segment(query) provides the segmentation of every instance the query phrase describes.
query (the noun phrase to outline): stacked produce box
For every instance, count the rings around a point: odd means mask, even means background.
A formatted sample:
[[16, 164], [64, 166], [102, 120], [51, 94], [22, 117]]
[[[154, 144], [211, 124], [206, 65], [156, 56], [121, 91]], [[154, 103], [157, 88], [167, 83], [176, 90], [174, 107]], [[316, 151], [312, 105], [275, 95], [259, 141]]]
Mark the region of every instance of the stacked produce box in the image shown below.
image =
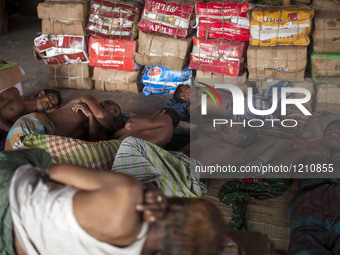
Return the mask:
[[145, 86], [143, 90], [144, 94], [173, 94], [179, 84], [186, 84], [191, 85], [192, 81], [192, 71], [187, 68], [187, 66], [192, 45], [192, 35], [194, 22], [194, 1], [146, 0], [145, 5], [141, 19], [138, 25], [139, 32], [138, 49], [135, 58], [136, 62], [141, 65], [145, 65], [142, 75], [142, 81]]
[[38, 37], [34, 40], [34, 50], [37, 57], [43, 59], [50, 69], [49, 84], [51, 87], [62, 88], [93, 89], [93, 86], [88, 63], [89, 61], [87, 51], [87, 39], [85, 31], [85, 25], [88, 17], [89, 5], [88, 1], [68, 1], [48, 0], [38, 5], [38, 16], [42, 21], [42, 35]]
[[317, 90], [316, 105], [316, 110], [329, 112], [338, 113], [340, 109], [340, 101], [339, 97], [340, 89], [340, 21], [340, 3], [329, 0], [320, 0], [318, 1], [314, 1], [313, 5], [315, 9], [315, 29], [313, 35], [313, 53], [311, 54], [312, 72], [312, 76], [316, 85]]
[[286, 7], [261, 7], [253, 9], [250, 26], [251, 36], [250, 42], [251, 46], [248, 49], [248, 63], [249, 79], [261, 79], [274, 78], [296, 80], [303, 80], [307, 63], [307, 47], [310, 43], [310, 34], [312, 27], [312, 21], [314, 14], [313, 10], [308, 7], [303, 7], [290, 6]]
[[138, 86], [137, 82], [139, 77], [140, 67], [135, 63], [134, 58], [136, 50], [137, 27], [136, 25], [139, 19], [143, 5], [143, 1], [112, 1], [92, 0], [90, 8], [89, 19], [85, 30], [90, 34], [89, 49], [89, 55], [90, 65], [94, 67], [94, 72], [93, 79], [95, 82], [95, 88], [99, 90], [108, 91], [117, 91], [115, 90], [125, 91], [138, 92]]
[[214, 1], [205, 3], [201, 2], [196, 3], [196, 15], [197, 37], [193, 37], [193, 48], [190, 60], [190, 68], [198, 70], [196, 76], [196, 80], [210, 84], [218, 82], [216, 81], [238, 85], [244, 83], [246, 76], [246, 54], [249, 38], [249, 13], [253, 6], [252, 4], [239, 1]]

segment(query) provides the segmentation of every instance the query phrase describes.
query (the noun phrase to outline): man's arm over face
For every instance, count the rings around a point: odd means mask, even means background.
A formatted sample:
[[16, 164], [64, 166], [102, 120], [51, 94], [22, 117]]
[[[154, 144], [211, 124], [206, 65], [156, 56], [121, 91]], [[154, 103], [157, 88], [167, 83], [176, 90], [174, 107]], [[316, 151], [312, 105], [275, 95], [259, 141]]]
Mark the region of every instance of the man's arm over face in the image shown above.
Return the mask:
[[81, 101], [87, 105], [92, 112], [97, 121], [103, 126], [107, 129], [113, 132], [117, 131], [117, 125], [112, 115], [100, 106], [100, 105], [97, 99], [92, 96], [88, 95], [81, 97]]
[[[6, 90], [1, 93], [0, 94], [0, 129], [6, 131], [7, 133], [10, 129], [12, 125], [10, 122], [3, 117], [5, 115], [5, 111], [9, 111], [9, 109], [6, 109], [6, 107], [10, 101], [11, 102], [13, 99], [21, 97], [20, 96], [19, 91], [15, 88], [14, 87]], [[21, 116], [16, 116], [19, 117]]]

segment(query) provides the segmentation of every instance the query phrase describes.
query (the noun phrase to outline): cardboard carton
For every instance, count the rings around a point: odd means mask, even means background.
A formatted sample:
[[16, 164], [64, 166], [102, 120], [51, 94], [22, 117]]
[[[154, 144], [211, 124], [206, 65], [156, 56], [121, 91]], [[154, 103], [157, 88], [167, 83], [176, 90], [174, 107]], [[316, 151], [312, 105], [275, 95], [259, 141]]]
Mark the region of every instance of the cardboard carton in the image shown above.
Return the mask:
[[104, 81], [97, 81], [96, 79], [95, 84], [95, 89], [105, 91], [122, 91], [129, 92], [138, 93], [142, 90], [141, 89], [139, 85], [137, 82], [131, 83], [120, 84], [116, 83], [112, 83]]
[[85, 36], [52, 35], [48, 35], [44, 34], [34, 39], [34, 48], [33, 48], [36, 59], [43, 59], [46, 64], [50, 64], [83, 63], [87, 63], [88, 59], [86, 51], [86, 47]]
[[318, 78], [329, 77], [340, 77], [340, 54], [328, 54], [316, 53], [312, 53], [311, 55], [312, 69], [312, 77]]
[[107, 69], [96, 67], [95, 66], [92, 79], [96, 81], [104, 81], [111, 84], [124, 84], [137, 82], [141, 72], [141, 70], [138, 70], [134, 72], [130, 72], [117, 70]]
[[123, 41], [90, 37], [89, 51], [90, 65], [95, 67], [99, 67], [126, 71], [133, 72], [136, 70], [136, 66], [134, 60], [135, 53], [136, 49], [136, 41]]
[[0, 69], [1, 67], [0, 74], [0, 90], [2, 90], [13, 86], [19, 83], [23, 80], [23, 76], [20, 69], [19, 65], [15, 63], [11, 63], [3, 61], [3, 63], [0, 63]]
[[38, 14], [38, 18], [47, 20], [66, 21], [87, 21], [89, 13], [89, 2], [54, 2], [46, 1], [48, 2], [39, 3], [37, 8]]
[[165, 67], [169, 69], [182, 70], [184, 66], [188, 64], [189, 58], [190, 53], [192, 45], [192, 41], [193, 35], [186, 39], [179, 39], [171, 38], [163, 36], [151, 34], [147, 34], [141, 31], [139, 32], [138, 47], [138, 51], [135, 56], [135, 60], [138, 64], [143, 65], [157, 65]]
[[265, 79], [269, 78], [280, 79], [297, 80], [295, 79], [303, 80], [307, 63], [307, 47], [305, 46], [272, 47], [249, 46], [247, 53], [247, 62], [249, 75], [249, 79]]
[[313, 0], [312, 7], [316, 10], [329, 10], [333, 11], [336, 10], [340, 10], [340, 1], [338, 0]]
[[85, 63], [78, 63], [80, 64], [75, 64], [53, 65], [49, 65], [49, 69], [50, 73], [49, 78], [49, 86], [56, 88], [72, 88], [77, 89], [88, 90], [93, 89], [93, 84], [91, 78], [90, 79], [89, 65]]
[[207, 39], [195, 37], [193, 39], [194, 46], [191, 55], [189, 68], [193, 69], [222, 74], [226, 74], [230, 76], [237, 76], [243, 73], [245, 66], [245, 60], [247, 45], [247, 43], [243, 42], [213, 39]]
[[340, 112], [340, 96], [339, 98], [340, 90], [340, 85], [324, 83], [325, 84], [319, 84], [316, 86], [317, 90], [316, 103], [316, 112], [327, 112], [337, 114]]
[[265, 7], [255, 8], [252, 12], [250, 27], [250, 36], [251, 34], [250, 42], [252, 45], [263, 46], [290, 45], [309, 45], [310, 41], [310, 34], [312, 27], [312, 21], [314, 14], [313, 8], [305, 7], [288, 6], [290, 7]]
[[42, 20], [42, 34], [47, 34], [51, 35], [55, 34], [68, 35], [86, 35], [85, 28], [85, 22], [83, 21], [62, 21], [46, 20]]
[[252, 8], [252, 4], [246, 2], [242, 3], [238, 3], [235, 1], [226, 2], [218, 1], [211, 1], [207, 3], [205, 2], [197, 2], [195, 5], [197, 29], [197, 36], [200, 37], [212, 39], [217, 38], [222, 38], [227, 40], [244, 41], [249, 41], [249, 15], [248, 11]]
[[162, 34], [171, 37], [183, 39], [188, 37], [192, 33], [192, 29], [195, 22], [194, 19], [194, 4], [189, 1], [179, 0], [181, 1], [171, 0], [146, 0], [144, 10], [140, 21], [138, 24], [138, 29], [145, 32], [151, 33]]
[[141, 1], [130, 1], [132, 0], [124, 1], [113, 0], [108, 1], [98, 0], [92, 0], [91, 3], [89, 20], [86, 28], [88, 32], [92, 35], [110, 39], [131, 40], [136, 39], [137, 35], [137, 25], [144, 3]]
[[316, 13], [315, 20], [315, 29], [313, 33], [313, 51], [319, 53], [340, 53], [340, 11], [334, 12], [326, 11], [328, 12], [320, 12]]

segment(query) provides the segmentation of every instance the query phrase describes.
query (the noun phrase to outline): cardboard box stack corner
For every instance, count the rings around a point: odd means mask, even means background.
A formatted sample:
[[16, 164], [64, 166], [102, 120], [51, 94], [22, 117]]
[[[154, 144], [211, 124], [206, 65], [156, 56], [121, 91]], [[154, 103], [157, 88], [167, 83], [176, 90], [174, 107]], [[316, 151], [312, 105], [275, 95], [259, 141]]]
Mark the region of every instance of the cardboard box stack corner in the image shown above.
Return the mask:
[[16, 87], [19, 91], [20, 95], [23, 95], [23, 91], [22, 88], [21, 83], [23, 79], [24, 72], [19, 65], [19, 64], [2, 60], [0, 60], [0, 93], [5, 90], [11, 87]]
[[305, 72], [307, 64], [307, 47], [310, 43], [310, 35], [312, 28], [312, 20], [314, 16], [314, 12], [312, 8], [308, 6], [289, 6], [285, 7], [281, 6], [264, 6], [255, 8], [252, 12], [250, 24], [250, 44], [247, 54], [247, 63], [249, 75], [249, 79], [254, 80], [264, 80], [269, 78], [274, 79], [303, 80], [305, 76]]
[[143, 91], [145, 95], [156, 94], [173, 94], [179, 84], [192, 84], [192, 71], [187, 67], [189, 60], [192, 44], [194, 20], [194, 5], [195, 1], [187, 0], [146, 0], [142, 16], [138, 26], [139, 31], [138, 48], [135, 59], [138, 64], [145, 66], [142, 75], [142, 82], [144, 85]]
[[89, 19], [85, 30], [90, 34], [89, 47], [89, 63], [94, 69], [93, 77], [95, 89], [105, 91], [126, 91], [139, 93], [141, 89], [138, 82], [141, 70], [139, 65], [135, 63], [134, 59], [137, 45], [136, 39], [138, 34], [137, 31], [137, 23], [141, 15], [143, 4], [143, 0], [131, 1], [133, 0], [121, 1], [92, 0], [90, 6]]
[[249, 14], [253, 6], [250, 2], [230, 1], [210, 1], [208, 2], [195, 2], [197, 35], [193, 38], [193, 49], [190, 56], [190, 63], [189, 67], [196, 70], [196, 81], [202, 82], [210, 85], [218, 83], [227, 83], [235, 85], [239, 87], [246, 92], [247, 88], [245, 84], [246, 80], [246, 55], [249, 38]]
[[313, 0], [313, 6], [315, 9], [315, 28], [313, 34], [313, 51], [311, 55], [312, 75], [317, 89], [316, 104], [316, 112], [322, 112], [339, 113], [340, 109], [340, 99], [339, 95], [340, 91], [340, 16], [340, 1], [322, 0]]
[[85, 28], [89, 12], [89, 2], [85, 0], [62, 1], [58, 0], [50, 0], [37, 4], [38, 18], [42, 19], [42, 35], [34, 39], [34, 50], [35, 54], [38, 59], [43, 59], [49, 67], [50, 74], [49, 77], [49, 86], [56, 88], [69, 88], [89, 90], [93, 88], [93, 84], [90, 75], [88, 56], [87, 49], [88, 39], [86, 35]]

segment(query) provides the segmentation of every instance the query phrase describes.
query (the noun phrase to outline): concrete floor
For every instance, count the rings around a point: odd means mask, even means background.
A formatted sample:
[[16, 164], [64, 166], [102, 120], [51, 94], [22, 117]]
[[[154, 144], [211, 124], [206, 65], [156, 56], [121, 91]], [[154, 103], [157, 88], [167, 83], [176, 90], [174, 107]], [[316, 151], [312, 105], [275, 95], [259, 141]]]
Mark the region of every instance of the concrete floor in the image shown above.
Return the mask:
[[[43, 89], [49, 88], [48, 81], [48, 77], [49, 73], [47, 65], [42, 61], [35, 60], [33, 53], [33, 39], [41, 34], [41, 22], [38, 18], [30, 17], [16, 16], [11, 18], [9, 22], [10, 26], [10, 31], [8, 34], [0, 36], [0, 59], [19, 63], [23, 68], [26, 74], [22, 83], [24, 94], [24, 96], [29, 96], [34, 95], [39, 91]], [[167, 95], [158, 95], [146, 96], [142, 93], [137, 94], [128, 92], [105, 92], [96, 90], [92, 90], [60, 89], [65, 103], [74, 98], [86, 94], [91, 94], [100, 100], [109, 99], [116, 101], [122, 108], [124, 110], [133, 112], [137, 114], [146, 114], [148, 115], [165, 106], [170, 97]]]

